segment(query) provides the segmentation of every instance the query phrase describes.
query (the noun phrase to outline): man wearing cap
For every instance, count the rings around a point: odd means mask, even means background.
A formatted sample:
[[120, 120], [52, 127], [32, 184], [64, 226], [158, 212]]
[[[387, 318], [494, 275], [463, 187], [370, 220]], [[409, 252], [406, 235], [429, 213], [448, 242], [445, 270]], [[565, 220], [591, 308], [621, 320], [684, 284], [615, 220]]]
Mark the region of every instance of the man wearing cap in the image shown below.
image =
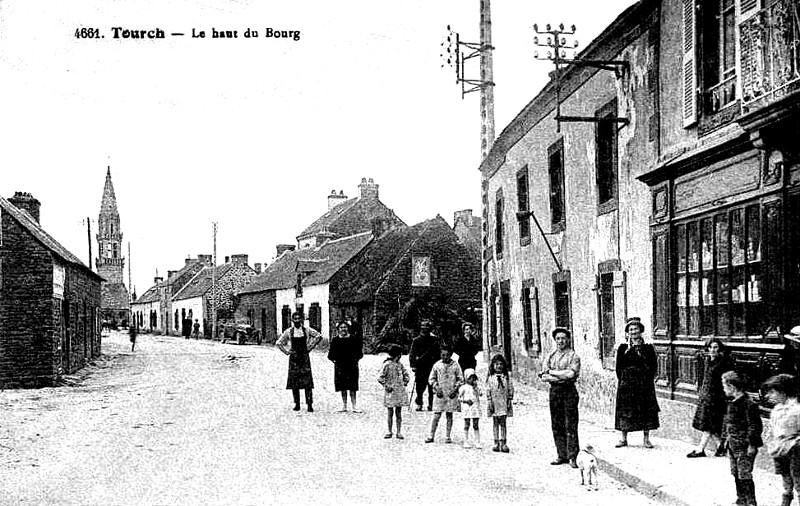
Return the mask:
[[539, 375], [542, 380], [550, 384], [549, 400], [551, 419], [551, 427], [558, 456], [551, 464], [555, 465], [568, 464], [574, 468], [578, 467], [575, 460], [579, 450], [578, 429], [579, 416], [578, 411], [579, 396], [575, 385], [580, 373], [581, 364], [580, 359], [570, 345], [571, 341], [571, 332], [565, 328], [558, 327], [553, 330], [552, 335], [556, 345], [556, 350], [551, 353], [543, 364]]
[[289, 363], [286, 389], [292, 389], [295, 411], [300, 411], [300, 389], [304, 390], [308, 413], [313, 411], [313, 379], [309, 354], [321, 341], [322, 337], [316, 330], [303, 326], [303, 315], [296, 311], [291, 317], [293, 325], [280, 336], [276, 343], [278, 348], [289, 357]]
[[779, 372], [790, 374], [800, 378], [800, 325], [792, 328], [789, 333], [784, 335], [785, 344], [783, 349], [780, 354]]
[[432, 326], [432, 322], [426, 319], [421, 321], [419, 335], [413, 339], [409, 354], [409, 362], [415, 377], [416, 397], [415, 395], [416, 410], [421, 412], [423, 404], [423, 395], [427, 387], [428, 390], [428, 402], [427, 407], [428, 411], [432, 411], [433, 397], [433, 393], [428, 384], [428, 379], [434, 364], [439, 358], [440, 350], [439, 344], [436, 338], [431, 332]]

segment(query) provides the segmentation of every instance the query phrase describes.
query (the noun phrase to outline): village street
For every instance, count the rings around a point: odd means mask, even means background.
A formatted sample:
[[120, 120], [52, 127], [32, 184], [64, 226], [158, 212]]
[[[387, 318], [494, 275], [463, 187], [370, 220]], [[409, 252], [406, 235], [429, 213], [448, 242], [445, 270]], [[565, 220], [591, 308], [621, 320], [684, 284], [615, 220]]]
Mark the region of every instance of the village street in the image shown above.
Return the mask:
[[125, 334], [113, 332], [103, 338], [103, 358], [72, 379], [76, 385], [45, 389], [0, 391], [0, 503], [12, 505], [385, 504], [499, 504], [578, 505], [587, 504], [646, 505], [655, 503], [601, 473], [599, 491], [582, 488], [578, 471], [565, 466], [549, 466], [554, 454], [546, 406], [526, 399], [525, 388], [519, 388], [516, 416], [509, 422], [509, 454], [491, 452], [491, 420], [481, 419], [484, 448], [463, 450], [461, 417], [456, 415], [453, 444], [444, 444], [442, 426], [433, 445], [423, 442], [430, 414], [404, 411], [405, 440], [384, 440], [385, 417], [380, 388], [375, 379], [384, 356], [367, 356], [361, 363], [360, 413], [339, 413], [340, 397], [332, 388], [332, 365], [320, 351], [311, 354], [315, 380], [315, 413], [291, 411], [291, 394], [284, 389], [287, 359], [273, 346], [241, 346], [142, 334], [132, 354]]

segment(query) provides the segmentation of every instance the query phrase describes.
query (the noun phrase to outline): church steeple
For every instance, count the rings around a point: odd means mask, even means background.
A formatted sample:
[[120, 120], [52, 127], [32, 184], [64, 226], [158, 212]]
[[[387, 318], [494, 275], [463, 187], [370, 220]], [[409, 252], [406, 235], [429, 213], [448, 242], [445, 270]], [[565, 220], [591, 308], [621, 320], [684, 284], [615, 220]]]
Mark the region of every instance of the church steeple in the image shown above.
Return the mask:
[[108, 166], [102, 198], [98, 222], [97, 240], [98, 244], [98, 257], [96, 263], [98, 273], [105, 278], [108, 283], [123, 283], [124, 258], [122, 256], [122, 233], [113, 184], [111, 178], [110, 168]]

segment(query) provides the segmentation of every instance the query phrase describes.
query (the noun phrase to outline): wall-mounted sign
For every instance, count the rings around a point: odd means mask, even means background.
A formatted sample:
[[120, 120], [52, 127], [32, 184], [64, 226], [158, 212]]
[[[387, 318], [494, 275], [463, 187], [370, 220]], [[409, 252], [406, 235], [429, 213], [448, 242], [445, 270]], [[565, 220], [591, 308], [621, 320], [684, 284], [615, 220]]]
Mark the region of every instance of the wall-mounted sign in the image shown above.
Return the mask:
[[64, 267], [54, 264], [53, 267], [53, 293], [55, 298], [63, 299], [65, 279], [65, 271]]
[[431, 257], [427, 255], [412, 255], [412, 286], [420, 286], [429, 287], [431, 283], [430, 269], [431, 265]]

